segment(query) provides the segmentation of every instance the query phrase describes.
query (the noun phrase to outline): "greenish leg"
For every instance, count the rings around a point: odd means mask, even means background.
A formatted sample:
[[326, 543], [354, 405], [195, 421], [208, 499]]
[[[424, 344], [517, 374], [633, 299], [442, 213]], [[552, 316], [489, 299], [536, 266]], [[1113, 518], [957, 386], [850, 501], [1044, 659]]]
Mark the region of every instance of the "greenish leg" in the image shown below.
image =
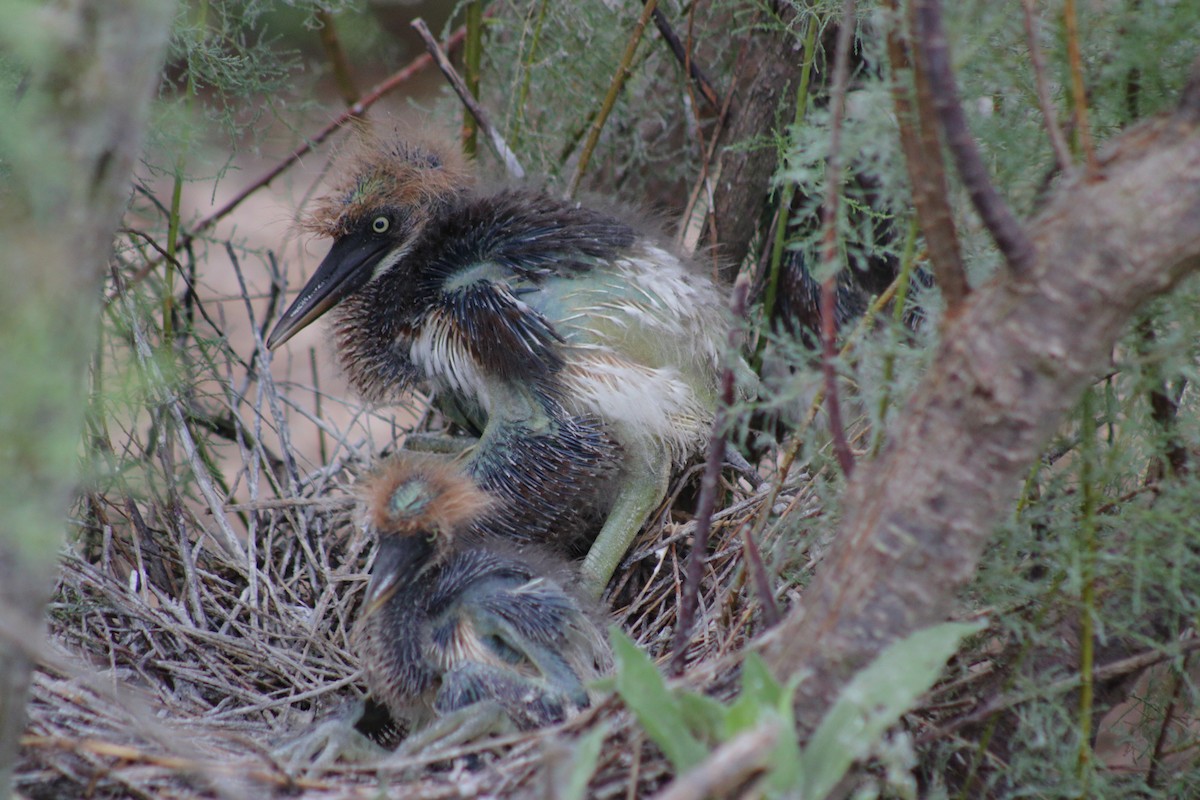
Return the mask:
[[604, 524], [592, 545], [581, 567], [584, 591], [592, 598], [599, 599], [628, 549], [650, 515], [665, 496], [669, 486], [671, 463], [668, 454], [657, 443], [643, 442], [641, 451], [628, 454], [619, 494]]
[[489, 735], [500, 735], [514, 730], [514, 724], [498, 702], [489, 700], [475, 703], [437, 718], [425, 727], [409, 735], [396, 751], [397, 758], [404, 759], [428, 752], [432, 753], [468, 744]]
[[390, 753], [354, 728], [364, 711], [364, 701], [357, 701], [335, 717], [319, 724], [314, 730], [289, 742], [273, 751], [274, 757], [294, 768], [324, 769], [337, 761], [366, 762], [380, 759]]
[[413, 432], [405, 437], [402, 449], [406, 451], [457, 456], [465, 452], [478, 443], [478, 439], [468, 436], [451, 436], [435, 433]]

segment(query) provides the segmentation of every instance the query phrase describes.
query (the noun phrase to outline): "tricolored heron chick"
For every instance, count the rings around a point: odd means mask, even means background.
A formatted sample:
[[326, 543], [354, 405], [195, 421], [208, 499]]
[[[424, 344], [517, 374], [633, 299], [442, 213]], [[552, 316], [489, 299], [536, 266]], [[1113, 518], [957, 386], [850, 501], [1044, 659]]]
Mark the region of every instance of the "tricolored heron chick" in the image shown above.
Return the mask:
[[[599, 596], [636, 534], [665, 495], [672, 470], [699, 452], [706, 442], [717, 398], [717, 365], [726, 327], [714, 283], [656, 240], [616, 216], [534, 190], [477, 191], [462, 169], [431, 147], [366, 137], [345, 160], [334, 192], [320, 201], [307, 226], [334, 241], [329, 253], [267, 339], [274, 348], [332, 308], [340, 360], [356, 388], [369, 400], [381, 401], [416, 384], [426, 385], [481, 433], [466, 461], [487, 492], [510, 497], [510, 506], [528, 505], [544, 516], [577, 508], [605, 519], [581, 568], [589, 591]], [[549, 467], [527, 453], [541, 450], [554, 453]], [[554, 525], [532, 531], [552, 539]]]
[[367, 524], [379, 535], [378, 549], [357, 629], [358, 647], [372, 695], [404, 726], [424, 738], [445, 739], [448, 727], [460, 728], [466, 723], [491, 729], [499, 720], [526, 729], [558, 721], [589, 703], [585, 682], [600, 675], [610, 661], [604, 637], [593, 618], [565, 588], [572, 574], [566, 563], [531, 546], [520, 547], [507, 540], [472, 536], [472, 524], [492, 502], [455, 463], [426, 455], [402, 454], [388, 461], [366, 484]]

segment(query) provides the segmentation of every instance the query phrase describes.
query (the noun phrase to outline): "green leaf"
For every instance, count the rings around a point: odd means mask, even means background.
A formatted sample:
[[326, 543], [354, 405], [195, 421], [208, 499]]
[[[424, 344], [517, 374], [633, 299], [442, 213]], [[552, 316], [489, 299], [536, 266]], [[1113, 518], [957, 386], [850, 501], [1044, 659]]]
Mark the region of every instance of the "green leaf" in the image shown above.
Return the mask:
[[617, 691], [650, 737], [664, 753], [678, 772], [682, 773], [707, 758], [708, 750], [688, 729], [682, 709], [653, 663], [627, 636], [614, 626], [610, 626], [610, 636], [617, 665]]
[[710, 744], [725, 739], [729, 710], [721, 703], [698, 692], [677, 692], [676, 697], [688, 729]]
[[828, 795], [854, 761], [867, 755], [875, 743], [936, 680], [949, 657], [956, 651], [962, 639], [983, 629], [984, 622], [971, 623], [944, 623], [917, 632], [885, 649], [872, 664], [858, 673], [843, 690], [818, 727], [802, 756], [803, 796], [806, 800], [820, 800]]
[[574, 749], [571, 760], [572, 766], [565, 788], [560, 796], [561, 800], [584, 800], [588, 784], [595, 771], [603, 742], [608, 732], [607, 726], [600, 725], [580, 738]]
[[784, 688], [775, 678], [767, 667], [759, 654], [752, 652], [745, 656], [742, 668], [742, 695], [752, 697], [762, 705], [773, 706], [778, 706], [784, 694]]

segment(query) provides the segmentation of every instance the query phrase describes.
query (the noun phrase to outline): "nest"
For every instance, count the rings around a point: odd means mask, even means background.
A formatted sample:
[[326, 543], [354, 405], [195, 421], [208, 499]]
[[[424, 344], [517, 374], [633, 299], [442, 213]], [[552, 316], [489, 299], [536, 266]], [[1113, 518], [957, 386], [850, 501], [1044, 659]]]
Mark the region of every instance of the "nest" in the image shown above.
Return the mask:
[[[542, 794], [557, 784], [577, 738], [600, 725], [606, 730], [601, 759], [589, 785], [589, 797], [644, 796], [668, 780], [672, 769], [615, 696], [602, 697], [587, 711], [554, 728], [485, 740], [425, 758], [363, 765], [340, 762], [325, 767], [280, 763], [273, 750], [352, 705], [366, 691], [350, 638], [375, 551], [355, 512], [354, 482], [371, 465], [370, 445], [339, 439], [340, 458], [304, 473], [294, 452], [272, 453], [262, 442], [263, 420], [275, 421], [280, 443], [294, 438], [287, 426], [319, 424], [311, 414], [288, 420], [276, 411], [293, 403], [292, 388], [265, 381], [254, 394], [227, 387], [202, 402], [161, 394], [158, 448], [166, 431], [179, 458], [144, 459], [162, 467], [136, 497], [115, 488], [82, 497], [74, 540], [65, 552], [49, 615], [50, 642], [34, 675], [16, 787], [25, 798], [156, 798], [259, 797], [265, 792], [316, 798], [394, 796], [425, 798]], [[724, 508], [715, 518], [696, 629], [688, 650], [688, 680], [699, 686], [735, 668], [747, 637], [761, 628], [762, 609], [741, 560], [744, 530], [761, 517], [772, 493], [727, 479]], [[609, 591], [613, 621], [656, 659], [668, 656], [695, 521], [686, 517], [699, 466], [680, 478], [667, 503], [631, 550]], [[230, 491], [245, 496], [244, 502], [227, 503], [211, 463], [183, 445], [199, 411], [231, 421], [237, 446]], [[129, 442], [145, 442], [146, 432], [129, 425]], [[759, 542], [768, 549], [777, 533], [768, 528]]]

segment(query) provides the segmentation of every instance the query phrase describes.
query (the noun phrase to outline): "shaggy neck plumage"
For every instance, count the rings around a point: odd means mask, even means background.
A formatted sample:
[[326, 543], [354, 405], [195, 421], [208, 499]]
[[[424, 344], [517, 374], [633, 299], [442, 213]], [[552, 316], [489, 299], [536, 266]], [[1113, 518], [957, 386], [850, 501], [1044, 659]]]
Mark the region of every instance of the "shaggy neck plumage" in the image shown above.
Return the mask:
[[584, 275], [597, 263], [611, 260], [636, 240], [632, 229], [618, 220], [565, 201], [528, 191], [512, 191], [485, 198], [464, 198], [430, 221], [408, 254], [398, 264], [340, 304], [334, 313], [340, 360], [356, 390], [371, 402], [386, 402], [424, 378], [410, 359], [410, 348], [422, 322], [422, 314], [443, 299], [447, 281], [470, 266], [488, 262], [535, 285], [552, 276], [567, 277]]

